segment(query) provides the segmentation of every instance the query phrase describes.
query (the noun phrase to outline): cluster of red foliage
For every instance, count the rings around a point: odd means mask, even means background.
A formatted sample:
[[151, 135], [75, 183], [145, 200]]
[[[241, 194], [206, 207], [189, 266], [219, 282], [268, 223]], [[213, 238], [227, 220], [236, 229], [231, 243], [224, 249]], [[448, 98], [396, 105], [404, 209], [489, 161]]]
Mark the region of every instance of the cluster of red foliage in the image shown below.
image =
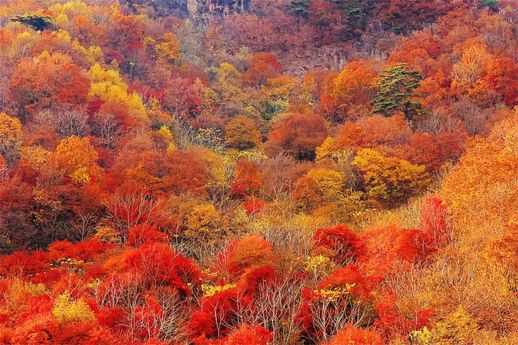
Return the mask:
[[313, 239], [318, 250], [331, 251], [325, 254], [337, 263], [341, 265], [356, 261], [359, 258], [364, 255], [364, 246], [358, 235], [348, 228], [342, 225], [339, 225], [333, 228], [321, 229], [316, 231]]
[[[115, 339], [163, 339], [170, 314], [173, 307], [185, 308], [176, 310], [189, 319], [187, 324], [184, 319], [175, 319], [177, 330], [183, 329], [195, 344], [267, 344], [274, 335], [264, 324], [253, 325], [242, 323], [246, 320], [262, 320], [264, 293], [283, 283], [282, 267], [278, 266], [277, 254], [269, 242], [258, 236], [247, 236], [233, 242], [220, 254], [221, 265], [215, 282], [210, 274], [202, 273], [195, 263], [174, 251], [167, 243], [167, 235], [150, 226], [138, 225], [130, 230], [124, 247], [94, 239], [73, 244], [67, 241], [54, 242], [46, 251], [28, 253], [20, 252], [0, 258], [2, 281], [2, 293], [4, 297], [1, 334], [10, 343], [55, 338], [67, 344], [82, 338], [81, 344], [99, 341], [103, 344], [112, 344]], [[337, 266], [317, 281], [315, 290], [311, 290], [312, 274], [303, 272], [292, 278], [307, 286], [300, 292], [298, 305], [290, 316], [308, 339], [323, 339], [344, 327], [328, 343], [333, 344], [349, 338], [365, 341], [378, 341], [397, 328], [406, 331], [423, 326], [423, 321], [416, 322], [405, 318], [398, 313], [393, 295], [386, 295], [380, 280], [372, 271], [389, 273], [397, 270], [396, 266], [386, 270], [391, 260], [414, 262], [424, 259], [416, 233], [422, 233], [422, 238], [440, 238], [446, 235], [443, 206], [438, 198], [434, 197], [427, 200], [423, 208], [421, 230], [391, 229], [391, 237], [384, 239], [386, 246], [392, 246], [391, 251], [373, 251], [371, 247], [372, 233], [357, 235], [343, 225], [318, 230], [314, 237], [315, 253], [328, 253]], [[202, 294], [202, 284], [214, 284], [213, 291]], [[175, 296], [183, 296], [184, 301], [177, 305], [169, 300]], [[394, 247], [393, 238], [398, 233], [409, 233], [403, 236]], [[368, 331], [354, 327], [350, 323], [369, 326]], [[9, 303], [21, 302], [15, 310], [9, 309]], [[60, 310], [60, 303], [68, 303], [68, 310]], [[192, 294], [200, 296], [198, 303], [190, 298]], [[321, 310], [326, 311], [327, 319], [321, 319]], [[377, 314], [370, 314], [371, 305], [375, 307]], [[444, 242], [428, 240], [437, 246]], [[417, 319], [426, 321], [426, 317], [420, 314]], [[376, 245], [384, 249], [382, 243]]]

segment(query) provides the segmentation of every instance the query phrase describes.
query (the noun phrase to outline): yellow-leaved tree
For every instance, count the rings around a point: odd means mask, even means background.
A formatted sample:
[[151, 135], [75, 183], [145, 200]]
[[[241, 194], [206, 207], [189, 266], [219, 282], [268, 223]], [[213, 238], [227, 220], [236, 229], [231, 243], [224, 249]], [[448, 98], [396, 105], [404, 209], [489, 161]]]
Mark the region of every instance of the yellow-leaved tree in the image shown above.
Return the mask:
[[478, 326], [476, 321], [472, 318], [470, 314], [466, 312], [462, 306], [460, 306], [453, 312], [449, 314], [442, 320], [434, 325], [432, 333], [432, 343], [438, 345], [461, 344], [471, 344], [475, 337]]
[[255, 122], [251, 119], [245, 116], [237, 116], [228, 122], [225, 128], [225, 140], [229, 146], [236, 149], [241, 150], [251, 149], [259, 145], [261, 138], [260, 134], [256, 126]]
[[159, 41], [150, 36], [144, 37], [144, 45], [148, 54], [155, 59], [160, 59], [168, 63], [173, 63], [177, 62], [180, 58], [180, 46], [178, 40], [174, 34], [169, 32], [164, 34]]
[[21, 145], [22, 131], [22, 126], [19, 120], [4, 113], [0, 113], [0, 155], [4, 156], [4, 157], [7, 162], [11, 162], [18, 156], [20, 149]]
[[204, 243], [209, 245], [214, 244], [223, 239], [224, 239], [227, 231], [223, 217], [219, 211], [211, 203], [206, 203], [195, 206], [186, 213], [184, 222], [185, 226], [184, 236], [189, 239], [199, 243]]
[[57, 320], [61, 323], [73, 322], [82, 321], [91, 321], [95, 320], [95, 315], [91, 309], [86, 302], [82, 299], [73, 300], [69, 292], [65, 292], [56, 298], [52, 309], [52, 313]]
[[429, 175], [426, 171], [426, 167], [421, 165], [415, 165], [405, 160], [394, 157], [388, 157], [373, 149], [362, 149], [357, 152], [352, 164], [356, 167], [363, 177], [363, 187], [368, 197], [377, 200], [386, 204], [396, 204], [406, 200], [410, 196], [415, 195], [422, 191], [431, 183], [431, 179]]
[[104, 69], [100, 64], [95, 64], [89, 69], [89, 74], [91, 81], [90, 89], [88, 95], [93, 98], [97, 97], [103, 101], [112, 103], [124, 107], [128, 114], [137, 118], [146, 119], [146, 109], [140, 96], [135, 92], [130, 92], [128, 86], [123, 80], [118, 71], [114, 69]]
[[91, 178], [99, 173], [99, 168], [97, 164], [98, 154], [94, 147], [91, 144], [88, 138], [80, 138], [76, 136], [71, 136], [60, 141], [54, 154], [54, 158], [57, 165], [70, 177], [77, 183], [85, 183], [89, 182]]

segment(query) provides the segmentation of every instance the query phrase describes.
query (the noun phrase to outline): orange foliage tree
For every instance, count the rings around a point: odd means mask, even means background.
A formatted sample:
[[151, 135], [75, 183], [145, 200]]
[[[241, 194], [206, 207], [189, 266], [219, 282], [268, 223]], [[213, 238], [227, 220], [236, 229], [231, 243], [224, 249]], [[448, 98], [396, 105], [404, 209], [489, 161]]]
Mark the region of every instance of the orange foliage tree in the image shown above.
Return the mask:
[[330, 341], [326, 342], [325, 345], [341, 345], [346, 344], [369, 345], [379, 345], [383, 344], [382, 337], [375, 330], [371, 329], [364, 329], [355, 327], [349, 324], [346, 328], [340, 331], [332, 337]]
[[57, 147], [54, 158], [58, 166], [64, 170], [66, 174], [72, 178], [75, 181], [82, 183], [86, 183], [99, 172], [99, 168], [97, 165], [98, 154], [94, 147], [90, 143], [89, 138], [80, 138], [76, 136], [71, 136], [61, 141]]
[[261, 137], [259, 132], [256, 127], [256, 125], [253, 120], [245, 116], [237, 116], [227, 123], [225, 130], [225, 140], [229, 146], [240, 150], [244, 150], [253, 148], [258, 146], [261, 141]]
[[71, 60], [68, 56], [58, 53], [51, 54], [45, 51], [37, 57], [22, 59], [11, 75], [9, 94], [11, 100], [15, 105], [19, 116], [22, 121], [29, 121], [35, 113], [41, 110], [58, 105], [77, 105], [86, 103], [89, 87], [89, 81], [85, 73], [76, 65]]
[[270, 243], [264, 239], [256, 235], [249, 235], [231, 243], [228, 249], [227, 260], [227, 267], [230, 273], [236, 276], [244, 272], [245, 269], [255, 265], [272, 264], [275, 260], [275, 255]]
[[261, 173], [258, 168], [256, 164], [250, 161], [245, 160], [241, 160], [237, 162], [235, 169], [235, 176], [233, 181], [231, 185], [232, 191], [235, 195], [240, 196], [253, 195], [257, 195], [263, 185], [263, 181]]
[[272, 153], [285, 152], [300, 160], [313, 160], [315, 157], [315, 149], [327, 138], [327, 129], [325, 121], [319, 116], [312, 114], [287, 114], [286, 116], [278, 120], [271, 131], [266, 144], [268, 150]]
[[368, 111], [370, 107], [369, 104], [375, 93], [375, 80], [376, 74], [374, 64], [369, 61], [356, 60], [347, 64], [337, 76], [332, 81], [331, 92], [336, 114], [333, 119], [337, 121], [342, 121], [347, 118], [357, 116], [356, 112]]

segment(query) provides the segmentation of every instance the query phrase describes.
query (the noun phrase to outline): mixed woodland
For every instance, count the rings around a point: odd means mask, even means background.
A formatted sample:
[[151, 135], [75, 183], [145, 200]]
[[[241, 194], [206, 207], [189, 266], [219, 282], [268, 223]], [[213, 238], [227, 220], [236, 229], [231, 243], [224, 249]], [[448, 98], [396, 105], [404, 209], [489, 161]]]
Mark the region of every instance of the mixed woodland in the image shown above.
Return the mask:
[[350, 345], [518, 344], [518, 0], [0, 0], [0, 345]]

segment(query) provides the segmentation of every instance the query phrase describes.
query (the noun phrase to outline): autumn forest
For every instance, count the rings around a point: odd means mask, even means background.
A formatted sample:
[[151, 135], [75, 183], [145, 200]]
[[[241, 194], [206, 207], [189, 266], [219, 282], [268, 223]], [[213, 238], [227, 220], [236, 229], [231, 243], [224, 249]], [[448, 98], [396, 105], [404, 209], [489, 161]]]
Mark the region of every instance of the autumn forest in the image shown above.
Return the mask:
[[518, 0], [0, 0], [0, 345], [455, 345], [518, 345]]

